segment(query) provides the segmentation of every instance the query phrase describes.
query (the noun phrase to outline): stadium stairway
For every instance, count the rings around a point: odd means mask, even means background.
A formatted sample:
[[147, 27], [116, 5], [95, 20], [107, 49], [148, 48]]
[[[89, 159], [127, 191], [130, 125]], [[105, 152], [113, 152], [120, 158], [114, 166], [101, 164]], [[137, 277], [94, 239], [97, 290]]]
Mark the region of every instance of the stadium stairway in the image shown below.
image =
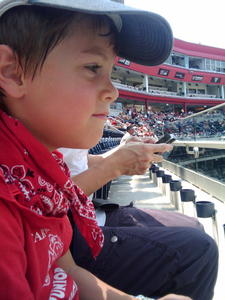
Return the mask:
[[[112, 202], [118, 203], [121, 205], [129, 205], [132, 200], [134, 206], [143, 209], [149, 209], [176, 210], [175, 206], [171, 203], [170, 198], [164, 195], [159, 187], [149, 177], [149, 171], [144, 175], [126, 176], [122, 176], [112, 181], [108, 199]], [[216, 239], [219, 249], [220, 256], [219, 261], [219, 272], [213, 300], [224, 300], [225, 298], [224, 294], [225, 280], [224, 272], [225, 268], [225, 238], [223, 228], [222, 229], [222, 239], [221, 236], [221, 230], [219, 240], [218, 237], [218, 232], [215, 228], [215, 224], [212, 222], [206, 222], [204, 218], [199, 218], [199, 220], [204, 226], [207, 233]], [[201, 200], [213, 202], [215, 205], [216, 211], [222, 212], [223, 218], [223, 223], [225, 223], [225, 204], [213, 198], [208, 194], [194, 186], [188, 182], [182, 180], [182, 188], [195, 190], [196, 201], [201, 201]], [[167, 174], [172, 175], [173, 180], [181, 180], [177, 176], [165, 170]], [[194, 210], [193, 214], [196, 216], [196, 212]]]

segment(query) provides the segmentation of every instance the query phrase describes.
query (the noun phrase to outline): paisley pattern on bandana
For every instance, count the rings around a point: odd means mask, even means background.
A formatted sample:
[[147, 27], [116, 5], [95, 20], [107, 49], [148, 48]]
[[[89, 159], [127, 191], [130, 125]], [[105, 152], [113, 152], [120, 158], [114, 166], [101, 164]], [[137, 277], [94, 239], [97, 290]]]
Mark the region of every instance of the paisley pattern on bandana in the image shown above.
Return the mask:
[[0, 173], [3, 177], [10, 190], [17, 191], [14, 195], [15, 199], [21, 204], [27, 207], [32, 211], [40, 215], [46, 216], [61, 217], [65, 215], [71, 209], [75, 223], [91, 248], [94, 258], [98, 255], [103, 245], [104, 237], [101, 230], [96, 223], [95, 212], [92, 202], [87, 197], [73, 182], [70, 178], [70, 172], [61, 155], [58, 151], [51, 153], [40, 142], [34, 138], [28, 130], [17, 120], [0, 111], [0, 143], [1, 147], [0, 158]]

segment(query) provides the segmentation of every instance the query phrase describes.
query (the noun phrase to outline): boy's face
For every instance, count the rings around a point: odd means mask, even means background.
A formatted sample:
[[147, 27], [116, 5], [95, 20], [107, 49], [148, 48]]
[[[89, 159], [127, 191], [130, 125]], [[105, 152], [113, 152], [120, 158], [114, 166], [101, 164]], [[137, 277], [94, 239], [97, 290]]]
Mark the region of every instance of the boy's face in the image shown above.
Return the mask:
[[95, 145], [101, 136], [103, 127], [109, 112], [109, 106], [118, 96], [118, 92], [111, 82], [110, 78], [115, 56], [113, 47], [110, 43], [111, 36], [101, 36], [98, 34], [107, 32], [108, 28], [100, 29], [104, 32], [95, 32], [86, 21], [82, 21], [79, 26], [74, 27], [71, 34], [62, 42], [51, 51], [46, 60], [40, 73], [37, 74], [34, 79], [26, 78], [26, 93], [19, 105], [13, 113], [17, 117], [22, 121], [27, 128], [43, 143], [51, 150], [60, 147], [89, 148]]

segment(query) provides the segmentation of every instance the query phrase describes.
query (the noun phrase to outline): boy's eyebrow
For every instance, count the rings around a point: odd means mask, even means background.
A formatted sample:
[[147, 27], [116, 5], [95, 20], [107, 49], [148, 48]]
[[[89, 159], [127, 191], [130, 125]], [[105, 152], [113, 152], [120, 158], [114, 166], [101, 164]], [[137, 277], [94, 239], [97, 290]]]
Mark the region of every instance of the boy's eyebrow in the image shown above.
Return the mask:
[[93, 47], [82, 51], [82, 53], [87, 54], [97, 55], [100, 56], [105, 60], [107, 60], [107, 57], [101, 48], [95, 47]]

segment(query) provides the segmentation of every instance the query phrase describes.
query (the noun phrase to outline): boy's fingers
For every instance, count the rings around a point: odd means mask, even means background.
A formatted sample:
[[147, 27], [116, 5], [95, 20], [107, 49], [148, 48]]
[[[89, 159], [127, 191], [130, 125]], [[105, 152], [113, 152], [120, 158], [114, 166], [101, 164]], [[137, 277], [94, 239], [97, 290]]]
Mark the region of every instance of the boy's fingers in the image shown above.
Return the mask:
[[160, 155], [153, 154], [152, 157], [152, 161], [151, 159], [150, 163], [155, 162], [155, 163], [160, 162], [163, 160], [163, 157]]
[[147, 144], [147, 143], [151, 144], [155, 144], [157, 140], [155, 138], [149, 137], [151, 138], [145, 138], [144, 137], [143, 142]]
[[152, 144], [148, 145], [152, 148], [149, 148], [153, 151], [151, 152], [158, 153], [163, 153], [169, 151], [171, 151], [173, 148], [173, 146], [169, 144]]
[[142, 142], [141, 138], [134, 136], [132, 137], [130, 137], [126, 142], [125, 140], [125, 144], [135, 142]]

